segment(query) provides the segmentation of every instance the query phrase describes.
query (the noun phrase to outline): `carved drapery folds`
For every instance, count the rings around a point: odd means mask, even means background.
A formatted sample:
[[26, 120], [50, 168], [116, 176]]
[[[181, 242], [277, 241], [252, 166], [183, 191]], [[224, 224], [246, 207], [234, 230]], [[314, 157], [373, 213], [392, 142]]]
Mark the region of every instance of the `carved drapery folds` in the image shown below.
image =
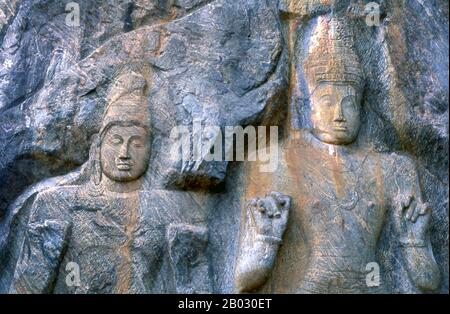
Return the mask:
[[[448, 225], [448, 172], [439, 171], [449, 158], [439, 150], [449, 142], [441, 100], [448, 101], [448, 86], [441, 82], [442, 63], [440, 42], [419, 47], [417, 36], [401, 32], [411, 24], [399, 15], [418, 11], [419, 2], [380, 1], [378, 26], [366, 25], [367, 7], [364, 1], [330, 0], [235, 0], [135, 1], [133, 5], [111, 7], [120, 20], [106, 14], [83, 19], [77, 31], [56, 22], [61, 13], [30, 19], [33, 23], [50, 22], [26, 28], [28, 17], [48, 6], [51, 12], [62, 12], [52, 1], [36, 1], [17, 6], [17, 13], [9, 12], [0, 23], [0, 60], [5, 65], [0, 72], [0, 293], [421, 293], [447, 291], [448, 231], [442, 232]], [[429, 38], [445, 18], [429, 9], [438, 4], [420, 4], [424, 13], [414, 17]], [[272, 171], [261, 172], [263, 160], [249, 160], [263, 151], [265, 142], [277, 152]], [[242, 143], [237, 133], [226, 143], [225, 128], [242, 129]], [[83, 12], [105, 10], [93, 7], [92, 1], [79, 0]], [[261, 138], [266, 126], [281, 132]], [[31, 32], [34, 28], [42, 30], [44, 40], [36, 39]], [[238, 144], [247, 161], [228, 160], [238, 156]], [[427, 68], [425, 54], [436, 56]], [[41, 44], [51, 37], [56, 46]], [[258, 138], [258, 143], [250, 143], [251, 134]], [[216, 142], [225, 151], [216, 152]]]
[[[277, 245], [262, 247], [256, 236], [249, 241], [248, 233], [253, 228], [246, 223], [241, 225], [241, 252], [237, 264], [237, 289], [241, 291], [253, 291], [258, 290], [303, 293], [379, 293], [390, 291], [389, 285], [383, 282], [384, 278], [375, 283], [371, 281], [367, 270], [381, 263], [377, 256], [380, 249], [380, 236], [387, 225], [394, 224], [394, 230], [390, 235], [398, 251], [402, 252], [401, 258], [408, 277], [418, 291], [432, 291], [439, 287], [440, 273], [432, 251], [428, 232], [432, 209], [424, 202], [415, 165], [411, 159], [400, 155], [377, 153], [359, 134], [362, 127], [363, 98], [365, 83], [365, 75], [354, 45], [355, 37], [352, 31], [350, 20], [337, 14], [327, 14], [315, 18], [304, 44], [300, 42], [296, 45], [305, 49], [303, 58], [293, 59], [300, 63], [292, 67], [296, 72], [293, 77], [298, 77], [292, 83], [299, 85], [298, 89], [303, 91], [307, 123], [302, 130], [288, 129], [284, 143], [282, 167], [275, 177], [260, 175], [251, 171], [247, 195], [255, 195], [255, 190], [268, 189], [282, 191], [292, 197], [291, 219], [288, 224], [284, 240], [276, 241]], [[291, 106], [296, 106], [300, 103], [293, 96]], [[265, 285], [266, 278], [270, 278], [271, 290]]]
[[[201, 225], [206, 218], [187, 201], [181, 202], [190, 209], [191, 213], [179, 213], [176, 208], [159, 208], [162, 204], [158, 197], [161, 192], [144, 190], [143, 176], [147, 169], [150, 157], [151, 133], [150, 115], [145, 94], [146, 82], [143, 76], [135, 72], [124, 72], [115, 80], [108, 97], [109, 103], [104, 114], [99, 134], [92, 146], [91, 157], [85, 168], [90, 179], [85, 184], [55, 187], [39, 192], [31, 207], [29, 222], [23, 226], [25, 235], [18, 258], [11, 284], [10, 293], [129, 293], [174, 292], [180, 293], [211, 292], [208, 261], [204, 255], [208, 238], [208, 229]], [[63, 272], [65, 265], [77, 265], [76, 284], [70, 284]], [[165, 246], [169, 246], [170, 259], [163, 260]], [[169, 271], [175, 277], [171, 283]], [[171, 196], [161, 195], [166, 198]]]

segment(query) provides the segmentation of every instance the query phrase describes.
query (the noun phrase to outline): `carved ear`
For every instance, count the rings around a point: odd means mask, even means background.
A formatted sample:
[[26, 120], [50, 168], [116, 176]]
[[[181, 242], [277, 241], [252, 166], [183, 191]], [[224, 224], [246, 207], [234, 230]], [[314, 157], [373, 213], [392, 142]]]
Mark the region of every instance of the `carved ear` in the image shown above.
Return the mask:
[[91, 147], [89, 157], [91, 164], [91, 174], [93, 181], [95, 185], [99, 185], [101, 181], [102, 177], [102, 173], [100, 159], [101, 158], [100, 153], [100, 138], [98, 134], [95, 134], [94, 137]]

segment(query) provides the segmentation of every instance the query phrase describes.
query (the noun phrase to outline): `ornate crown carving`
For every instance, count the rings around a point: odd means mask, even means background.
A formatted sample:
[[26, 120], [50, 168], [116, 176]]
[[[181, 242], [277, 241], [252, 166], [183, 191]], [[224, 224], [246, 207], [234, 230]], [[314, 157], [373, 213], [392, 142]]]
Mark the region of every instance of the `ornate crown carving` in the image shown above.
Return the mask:
[[112, 122], [137, 122], [147, 127], [150, 127], [149, 116], [149, 112], [147, 103], [147, 99], [145, 95], [146, 80], [143, 76], [135, 72], [128, 72], [121, 75], [117, 78], [108, 95], [108, 104], [103, 117], [101, 132]]
[[312, 39], [312, 45], [304, 64], [304, 68], [306, 77], [310, 90], [314, 90], [315, 86], [322, 82], [331, 82], [347, 84], [351, 84], [358, 88], [362, 88], [364, 84], [364, 76], [359, 59], [353, 48], [353, 35], [349, 30], [345, 28], [341, 21], [334, 19], [329, 20], [321, 19], [318, 25], [318, 31]]

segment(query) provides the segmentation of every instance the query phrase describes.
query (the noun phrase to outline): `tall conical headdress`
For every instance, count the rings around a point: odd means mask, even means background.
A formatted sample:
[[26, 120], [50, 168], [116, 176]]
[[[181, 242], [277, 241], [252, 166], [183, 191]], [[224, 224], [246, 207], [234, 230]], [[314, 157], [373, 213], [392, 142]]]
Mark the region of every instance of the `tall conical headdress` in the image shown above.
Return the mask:
[[116, 123], [130, 123], [150, 129], [150, 117], [149, 110], [145, 93], [146, 81], [143, 76], [135, 72], [127, 72], [117, 77], [107, 97], [108, 105], [103, 116], [102, 124], [98, 135], [91, 148], [90, 156], [91, 164], [90, 168], [91, 172], [93, 185], [89, 191], [93, 195], [102, 194], [102, 190], [100, 189], [100, 185], [102, 174], [100, 163], [100, 150], [101, 140], [110, 126]]
[[110, 124], [113, 122], [132, 122], [141, 124], [146, 127], [150, 128], [150, 118], [149, 111], [145, 94], [146, 81], [144, 77], [136, 72], [128, 72], [117, 77], [117, 78], [108, 95], [108, 104], [103, 117], [100, 133]]
[[358, 89], [363, 88], [364, 82], [364, 76], [359, 59], [354, 50], [353, 43], [353, 34], [348, 28], [347, 30], [345, 21], [334, 18], [328, 20], [323, 17], [319, 19], [316, 31], [311, 38], [311, 43], [307, 58], [304, 63], [305, 74], [309, 89], [311, 93], [320, 82], [331, 82], [348, 84], [352, 84]]

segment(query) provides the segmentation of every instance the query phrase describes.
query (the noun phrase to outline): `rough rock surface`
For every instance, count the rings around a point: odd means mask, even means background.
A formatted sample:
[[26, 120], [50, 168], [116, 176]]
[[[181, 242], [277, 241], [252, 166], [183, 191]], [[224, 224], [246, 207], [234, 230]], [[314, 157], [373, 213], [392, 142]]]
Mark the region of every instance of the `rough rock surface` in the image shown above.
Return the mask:
[[[163, 227], [144, 237], [142, 245], [155, 249], [148, 258], [153, 262], [148, 269], [140, 268], [135, 271], [144, 278], [134, 280], [127, 263], [145, 264], [141, 260], [124, 262], [120, 258], [110, 257], [123, 268], [105, 268], [97, 282], [93, 279], [78, 292], [235, 292], [235, 270], [245, 201], [268, 193], [268, 173], [260, 177], [249, 169], [248, 163], [220, 161], [174, 162], [170, 159], [171, 131], [177, 125], [185, 125], [192, 135], [194, 122], [218, 126], [278, 125], [282, 147], [290, 147], [282, 140], [294, 130], [308, 128], [308, 102], [301, 69], [312, 33], [320, 18], [332, 15], [345, 16], [354, 35], [354, 47], [365, 75], [365, 87], [362, 102], [362, 126], [360, 137], [382, 156], [405, 155], [416, 167], [423, 199], [433, 209], [429, 233], [433, 252], [442, 277], [440, 287], [433, 292], [448, 293], [448, 216], [448, 100], [449, 5], [447, 0], [423, 1], [380, 0], [380, 26], [367, 26], [364, 6], [368, 1], [332, 0], [106, 0], [77, 0], [80, 10], [80, 26], [67, 25], [66, 1], [46, 0], [0, 0], [0, 292], [49, 291], [77, 292], [64, 286], [64, 279], [54, 282], [56, 260], [70, 262], [71, 255], [63, 256], [74, 212], [87, 222], [76, 228], [89, 228], [92, 208], [100, 204], [83, 203], [74, 209], [79, 190], [88, 186], [91, 156], [109, 99], [108, 94], [116, 79], [124, 71], [139, 72], [146, 81], [145, 92], [151, 117], [151, 155], [148, 169], [143, 179], [144, 195], [136, 206], [164, 212], [156, 221]], [[418, 293], [398, 258], [400, 249], [395, 241], [395, 226], [388, 219], [381, 233], [377, 258], [381, 262], [382, 280], [386, 280], [389, 292]], [[46, 256], [33, 255], [45, 266], [35, 268], [48, 282], [47, 287], [12, 287], [13, 276], [21, 274], [22, 247], [29, 231], [32, 235], [31, 240], [48, 244]], [[261, 292], [293, 292], [283, 280], [292, 274], [282, 272], [279, 261]], [[306, 260], [306, 252], [296, 252], [298, 259], [290, 261], [300, 273]], [[127, 242], [125, 234], [115, 230], [101, 236]], [[288, 225], [286, 241], [305, 237]], [[94, 249], [93, 255], [107, 257], [107, 248]], [[146, 273], [159, 269], [157, 278], [147, 278]], [[52, 203], [65, 213], [59, 217]], [[96, 266], [92, 265], [90, 276], [94, 279]], [[111, 203], [125, 209], [119, 200]], [[136, 239], [133, 248], [142, 249]], [[281, 170], [272, 177], [285, 175]], [[94, 226], [106, 232], [102, 224]], [[75, 254], [76, 244], [68, 252]], [[50, 223], [41, 225], [41, 218]], [[65, 273], [62, 264], [58, 272]]]

